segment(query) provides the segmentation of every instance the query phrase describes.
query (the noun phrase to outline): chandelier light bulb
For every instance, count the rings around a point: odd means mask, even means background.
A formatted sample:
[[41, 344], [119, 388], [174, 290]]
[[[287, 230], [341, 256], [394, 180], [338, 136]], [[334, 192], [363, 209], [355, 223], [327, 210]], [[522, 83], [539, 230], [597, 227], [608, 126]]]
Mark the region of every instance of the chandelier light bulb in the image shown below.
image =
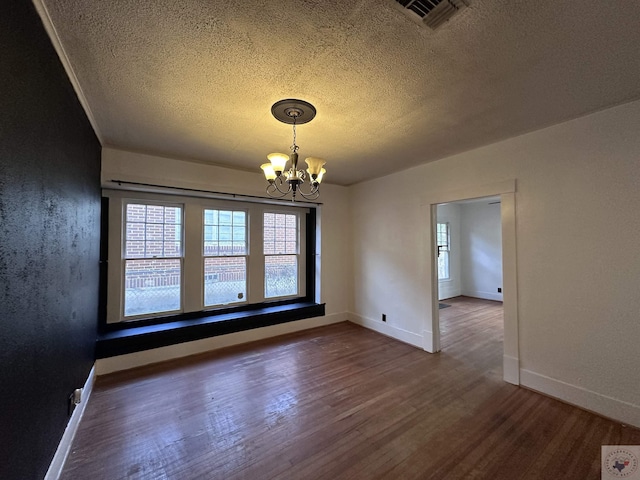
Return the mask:
[[267, 155], [267, 159], [271, 162], [274, 172], [278, 175], [285, 170], [286, 164], [289, 159], [288, 155], [281, 153], [272, 153]]
[[310, 175], [318, 175], [326, 161], [322, 159], [314, 157], [307, 157], [305, 160], [308, 166], [307, 172], [308, 171]]
[[276, 179], [276, 174], [273, 168], [273, 167], [272, 163], [265, 163], [260, 166], [263, 171], [266, 179], [271, 183]]

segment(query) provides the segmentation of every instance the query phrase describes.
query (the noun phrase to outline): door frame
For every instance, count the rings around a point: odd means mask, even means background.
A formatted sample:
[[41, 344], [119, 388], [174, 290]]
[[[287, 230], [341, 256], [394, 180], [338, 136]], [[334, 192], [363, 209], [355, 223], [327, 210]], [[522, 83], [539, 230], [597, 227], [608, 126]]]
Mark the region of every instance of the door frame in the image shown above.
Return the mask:
[[421, 199], [422, 218], [430, 220], [424, 223], [424, 244], [429, 247], [425, 278], [430, 295], [426, 295], [429, 305], [425, 305], [426, 318], [423, 333], [424, 349], [432, 354], [441, 350], [440, 337], [436, 241], [437, 204], [500, 195], [501, 203], [503, 281], [503, 312], [504, 322], [503, 365], [503, 376], [505, 381], [519, 386], [520, 381], [519, 362], [518, 303], [517, 280], [516, 221], [515, 194], [516, 190], [516, 180], [512, 179], [502, 182], [473, 186], [460, 190], [439, 192], [430, 192]]

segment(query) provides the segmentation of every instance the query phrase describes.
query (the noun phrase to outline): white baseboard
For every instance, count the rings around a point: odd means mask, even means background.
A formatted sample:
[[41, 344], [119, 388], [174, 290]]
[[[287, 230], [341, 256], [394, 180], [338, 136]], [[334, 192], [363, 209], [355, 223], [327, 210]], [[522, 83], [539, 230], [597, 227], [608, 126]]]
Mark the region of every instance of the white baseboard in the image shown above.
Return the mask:
[[440, 349], [440, 345], [436, 344], [436, 340], [432, 331], [423, 330], [422, 339], [423, 337], [423, 344], [422, 346], [424, 350], [430, 353], [437, 353]]
[[523, 386], [601, 415], [635, 427], [640, 428], [640, 405], [636, 405], [613, 398], [530, 371], [522, 369], [520, 373], [520, 382]]
[[350, 321], [354, 323], [400, 341], [422, 349], [424, 348], [424, 341], [421, 335], [411, 332], [402, 329], [381, 321], [375, 320], [361, 316], [352, 312], [349, 312], [348, 317]]
[[503, 355], [503, 380], [514, 385], [520, 385], [520, 375], [519, 360], [518, 358], [506, 355]]
[[439, 283], [439, 300], [444, 300], [456, 297], [461, 295], [461, 291], [460, 287], [449, 287], [443, 283]]
[[95, 372], [96, 368], [94, 364], [83, 387], [81, 403], [75, 408], [68, 423], [48, 470], [45, 476], [45, 480], [57, 480], [61, 473], [71, 448], [72, 443], [77, 431], [93, 388], [95, 377]]
[[347, 312], [333, 314], [254, 329], [192, 341], [123, 355], [100, 359], [96, 360], [96, 374], [101, 375], [188, 356], [253, 341], [264, 339], [298, 331], [341, 322], [348, 320]]
[[478, 291], [463, 290], [462, 293], [463, 296], [498, 301], [503, 302], [503, 293], [494, 293], [490, 292]]

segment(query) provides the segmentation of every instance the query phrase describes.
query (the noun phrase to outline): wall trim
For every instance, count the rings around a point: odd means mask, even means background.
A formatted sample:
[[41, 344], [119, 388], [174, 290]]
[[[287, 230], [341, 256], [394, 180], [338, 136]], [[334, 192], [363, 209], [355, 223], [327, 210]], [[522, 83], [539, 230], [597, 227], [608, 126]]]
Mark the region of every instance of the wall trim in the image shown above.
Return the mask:
[[435, 346], [433, 342], [434, 341], [434, 337], [433, 333], [425, 329], [423, 332], [423, 343], [422, 348], [429, 353], [436, 353], [441, 350]]
[[507, 355], [503, 355], [503, 380], [514, 385], [520, 385], [520, 376], [519, 359], [515, 357]]
[[368, 318], [349, 311], [348, 315], [351, 322], [382, 334], [421, 349], [424, 349], [424, 343], [422, 335], [418, 334], [393, 326], [381, 321]]
[[74, 410], [66, 427], [45, 477], [45, 480], [57, 480], [61, 474], [71, 448], [72, 443], [79, 428], [80, 422], [83, 416], [94, 386], [96, 374], [95, 373], [96, 369], [95, 364], [90, 371], [83, 387], [82, 397], [82, 401]]
[[570, 384], [524, 369], [520, 373], [520, 382], [522, 386], [587, 410], [634, 427], [640, 428], [640, 406], [603, 395], [587, 389]]
[[497, 293], [478, 291], [464, 290], [463, 288], [461, 295], [476, 298], [496, 301], [503, 302], [503, 293]]
[[470, 199], [487, 197], [516, 192], [516, 179], [509, 179], [503, 181], [489, 184], [477, 185], [473, 185], [463, 189], [439, 192], [427, 192], [421, 195], [420, 206], [434, 205]]
[[450, 298], [454, 298], [463, 294], [459, 285], [451, 285], [452, 282], [448, 281], [439, 281], [438, 284], [438, 294], [439, 300], [444, 300]]
[[88, 102], [61, 42], [60, 36], [59, 36], [48, 11], [42, 0], [32, 0], [37, 12], [42, 20], [43, 25], [62, 64], [88, 120], [92, 127], [97, 138], [101, 145], [104, 145], [104, 141]]
[[96, 372], [98, 376], [147, 365], [189, 356], [241, 344], [264, 339], [326, 325], [342, 322], [348, 320], [346, 312], [290, 322], [223, 335], [151, 349], [143, 351], [100, 359], [96, 360]]

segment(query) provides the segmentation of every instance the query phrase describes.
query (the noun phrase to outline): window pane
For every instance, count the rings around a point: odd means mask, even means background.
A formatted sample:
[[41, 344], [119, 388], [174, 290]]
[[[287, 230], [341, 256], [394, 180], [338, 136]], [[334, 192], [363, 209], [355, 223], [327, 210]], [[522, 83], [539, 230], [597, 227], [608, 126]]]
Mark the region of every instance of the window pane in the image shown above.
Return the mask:
[[181, 215], [181, 207], [165, 207], [165, 224], [182, 224]]
[[182, 253], [182, 242], [181, 207], [166, 207], [161, 205], [127, 204], [126, 209], [125, 242], [125, 258], [181, 257]]
[[217, 210], [213, 210], [205, 209], [204, 214], [205, 224], [213, 225], [217, 225], [218, 223], [218, 214], [217, 216], [218, 211]]
[[289, 296], [298, 294], [298, 282], [297, 255], [280, 255], [278, 256], [265, 256], [265, 297], [269, 298], [281, 296]]
[[244, 242], [245, 240], [245, 227], [243, 226], [234, 226], [233, 229], [233, 241], [236, 242]]
[[144, 240], [145, 236], [145, 224], [137, 222], [129, 222], [126, 226], [126, 238], [133, 241], [136, 240]]
[[246, 236], [246, 212], [242, 211], [228, 211], [204, 209], [204, 256], [211, 256], [238, 255], [244, 255], [247, 253]]
[[264, 213], [264, 226], [267, 227], [271, 227], [275, 226], [275, 214], [271, 213]]
[[179, 259], [158, 259], [146, 260], [139, 259], [135, 260], [127, 260], [125, 266], [125, 295], [124, 316], [130, 316], [179, 310], [181, 306], [181, 263]]
[[298, 220], [295, 214], [264, 213], [263, 235], [264, 237], [263, 249], [263, 253], [267, 255], [274, 254], [298, 254]]
[[205, 242], [204, 249], [204, 255], [207, 256], [216, 256], [220, 254], [219, 248], [217, 242]]
[[232, 212], [230, 211], [219, 211], [219, 224], [222, 225], [232, 225]]
[[145, 222], [146, 216], [146, 205], [136, 204], [128, 204], [127, 207], [126, 222]]
[[246, 298], [246, 257], [217, 257], [215, 258], [205, 258], [204, 277], [204, 300], [205, 306], [221, 305], [231, 303], [244, 302]]
[[275, 228], [264, 226], [264, 254], [275, 254], [275, 243], [274, 245], [275, 237]]
[[147, 205], [146, 219], [146, 223], [156, 224], [160, 224], [164, 223], [164, 208], [166, 207], [155, 205]]
[[204, 228], [204, 237], [205, 243], [210, 242], [217, 242], [217, 226], [205, 225]]
[[437, 245], [446, 249], [449, 249], [449, 223], [437, 223]]
[[232, 230], [231, 226], [220, 226], [219, 229], [219, 239], [221, 243], [226, 242], [228, 242], [232, 240], [231, 234]]
[[164, 240], [170, 242], [181, 241], [181, 233], [182, 229], [181, 225], [172, 224], [168, 224], [164, 226]]
[[145, 243], [145, 257], [149, 258], [158, 257], [163, 257], [163, 241], [149, 241]]
[[144, 241], [127, 241], [125, 251], [125, 258], [143, 258], [145, 250]]
[[247, 223], [245, 218], [246, 216], [245, 212], [241, 211], [234, 211], [233, 214], [233, 225], [236, 226], [243, 226]]
[[166, 242], [164, 242], [164, 251], [163, 256], [166, 257], [179, 257], [181, 253], [181, 242], [177, 241], [172, 243]]
[[163, 224], [147, 224], [146, 226], [145, 233], [146, 237], [145, 237], [147, 241], [152, 241], [163, 240]]

